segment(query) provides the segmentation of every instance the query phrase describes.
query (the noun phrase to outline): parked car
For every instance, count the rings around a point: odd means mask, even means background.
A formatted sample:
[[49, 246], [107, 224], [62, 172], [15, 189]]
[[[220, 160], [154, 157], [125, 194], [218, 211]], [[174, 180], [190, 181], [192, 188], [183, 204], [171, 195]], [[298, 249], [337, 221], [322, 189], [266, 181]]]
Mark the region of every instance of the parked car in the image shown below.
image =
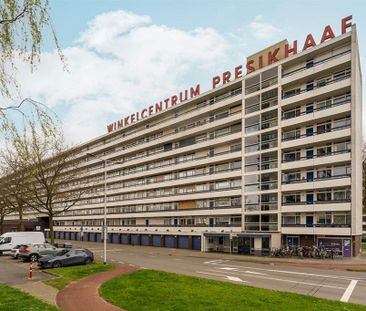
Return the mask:
[[45, 243], [45, 238], [43, 232], [7, 232], [0, 236], [0, 256], [3, 254], [10, 254], [11, 250], [12, 249], [16, 246], [18, 245], [32, 243]]
[[87, 249], [64, 249], [53, 255], [44, 256], [39, 259], [38, 264], [41, 268], [57, 268], [67, 266], [87, 264], [91, 264], [94, 260], [94, 256], [92, 252]]
[[11, 254], [10, 252], [11, 257], [15, 258], [13, 259], [18, 259], [19, 255], [20, 248], [24, 245], [16, 245], [15, 247], [11, 249]]
[[54, 246], [50, 244], [46, 243], [41, 243], [43, 244], [31, 244], [23, 245], [19, 250], [19, 258], [23, 260], [23, 261], [27, 261], [36, 262], [41, 256], [50, 255], [58, 253], [61, 249], [57, 248]]

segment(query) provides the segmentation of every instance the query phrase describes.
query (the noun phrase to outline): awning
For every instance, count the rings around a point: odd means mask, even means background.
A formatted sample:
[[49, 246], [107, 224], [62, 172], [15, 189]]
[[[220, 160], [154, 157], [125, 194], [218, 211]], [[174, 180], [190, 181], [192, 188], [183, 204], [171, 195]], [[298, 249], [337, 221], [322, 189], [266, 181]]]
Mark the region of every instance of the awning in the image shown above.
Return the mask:
[[219, 233], [214, 232], [210, 233], [204, 233], [204, 236], [211, 237], [229, 237], [230, 235], [230, 233]]
[[269, 238], [271, 237], [271, 234], [265, 233], [239, 233], [235, 234], [235, 233], [232, 235], [239, 237], [255, 237], [253, 238], [257, 237], [257, 238], [259, 237], [264, 238], [262, 237]]

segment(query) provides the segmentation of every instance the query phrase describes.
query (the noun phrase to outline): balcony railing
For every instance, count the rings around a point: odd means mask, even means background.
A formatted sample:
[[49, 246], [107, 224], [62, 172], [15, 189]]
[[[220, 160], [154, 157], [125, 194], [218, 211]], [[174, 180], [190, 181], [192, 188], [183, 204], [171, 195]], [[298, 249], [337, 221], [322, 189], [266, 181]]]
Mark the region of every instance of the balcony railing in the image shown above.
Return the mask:
[[283, 158], [282, 163], [287, 163], [291, 162], [302, 161], [311, 159], [322, 158], [330, 156], [338, 155], [339, 154], [350, 153], [351, 151], [351, 149], [347, 149], [345, 150], [337, 151], [325, 153], [324, 154], [303, 156], [302, 157], [298, 156], [295, 157], [290, 159], [284, 159]]
[[286, 181], [282, 181], [282, 185], [287, 184], [304, 183], [309, 182], [313, 182], [325, 180], [330, 180], [343, 178], [347, 178], [351, 177], [351, 174], [344, 174], [340, 175], [337, 175], [321, 177], [307, 178], [305, 177], [301, 179], [297, 179]]
[[288, 120], [299, 117], [305, 115], [317, 112], [323, 110], [329, 109], [334, 107], [346, 104], [351, 103], [351, 101], [350, 99], [346, 99], [339, 102], [330, 104], [331, 105], [325, 105], [327, 106], [323, 107], [316, 108], [310, 111], [304, 111], [296, 113], [294, 110], [294, 113], [287, 117], [288, 116], [284, 116], [283, 115], [282, 120]]
[[295, 96], [300, 95], [300, 94], [315, 90], [316, 89], [321, 88], [334, 83], [347, 79], [351, 77], [351, 74], [344, 74], [346, 75], [327, 81], [325, 81], [313, 86], [313, 88], [309, 89], [306, 88], [301, 90], [296, 91], [292, 93], [287, 94], [283, 94], [282, 99], [286, 99]]
[[334, 59], [350, 53], [351, 51], [352, 50], [348, 50], [337, 54], [333, 55], [329, 57], [316, 62], [313, 62], [313, 66], [305, 66], [292, 71], [286, 73], [282, 75], [283, 78], [294, 74], [317, 66], [326, 62], [330, 61]]
[[352, 127], [351, 126], [351, 124], [346, 124], [346, 125], [335, 127], [332, 128], [328, 130], [320, 131], [319, 133], [315, 132], [311, 133], [311, 135], [309, 134], [298, 134], [296, 133], [295, 135], [288, 137], [284, 137], [282, 138], [282, 142], [287, 141], [295, 140], [297, 139], [319, 135], [328, 133], [344, 129]]
[[312, 201], [307, 201], [289, 202], [282, 202], [283, 207], [284, 206], [301, 205], [326, 204], [331, 204], [346, 203], [350, 203], [351, 201], [351, 199], [345, 199], [343, 200], [330, 200], [318, 201], [320, 200]]
[[350, 228], [351, 226], [351, 224], [288, 224], [282, 223], [282, 227], [296, 227], [313, 228]]

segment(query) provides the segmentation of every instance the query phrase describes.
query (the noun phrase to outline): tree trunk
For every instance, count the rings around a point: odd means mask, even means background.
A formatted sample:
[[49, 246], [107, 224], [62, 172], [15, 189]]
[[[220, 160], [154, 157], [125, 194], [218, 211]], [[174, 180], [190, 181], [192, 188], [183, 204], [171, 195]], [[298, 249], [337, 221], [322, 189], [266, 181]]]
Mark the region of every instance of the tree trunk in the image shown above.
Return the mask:
[[18, 211], [19, 217], [19, 221], [18, 230], [21, 232], [25, 231], [23, 216], [23, 208], [24, 207], [20, 206]]
[[53, 219], [53, 215], [49, 215], [49, 221], [50, 237], [50, 242], [53, 246], [54, 242], [54, 230]]
[[4, 215], [1, 215], [0, 218], [0, 235], [4, 233], [3, 230], [4, 219]]

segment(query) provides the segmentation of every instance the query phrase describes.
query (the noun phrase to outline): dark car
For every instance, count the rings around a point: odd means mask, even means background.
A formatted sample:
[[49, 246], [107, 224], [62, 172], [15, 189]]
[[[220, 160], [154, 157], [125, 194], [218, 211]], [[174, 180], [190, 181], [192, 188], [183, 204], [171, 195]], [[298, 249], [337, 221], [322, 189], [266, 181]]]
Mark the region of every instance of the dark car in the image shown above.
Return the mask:
[[92, 252], [86, 249], [64, 249], [53, 255], [44, 256], [39, 259], [38, 264], [41, 268], [57, 268], [65, 266], [69, 266], [87, 264], [91, 264], [94, 260], [94, 256]]

